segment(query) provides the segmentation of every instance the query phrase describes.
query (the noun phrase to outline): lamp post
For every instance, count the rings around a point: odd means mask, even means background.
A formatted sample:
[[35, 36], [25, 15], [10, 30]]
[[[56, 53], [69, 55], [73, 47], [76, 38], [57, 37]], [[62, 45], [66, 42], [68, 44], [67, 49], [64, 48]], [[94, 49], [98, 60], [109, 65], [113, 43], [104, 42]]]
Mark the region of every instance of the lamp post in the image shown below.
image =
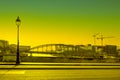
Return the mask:
[[17, 30], [17, 46], [16, 59], [16, 64], [20, 64], [19, 55], [19, 27], [21, 23], [21, 19], [20, 21], [19, 15], [16, 20]]

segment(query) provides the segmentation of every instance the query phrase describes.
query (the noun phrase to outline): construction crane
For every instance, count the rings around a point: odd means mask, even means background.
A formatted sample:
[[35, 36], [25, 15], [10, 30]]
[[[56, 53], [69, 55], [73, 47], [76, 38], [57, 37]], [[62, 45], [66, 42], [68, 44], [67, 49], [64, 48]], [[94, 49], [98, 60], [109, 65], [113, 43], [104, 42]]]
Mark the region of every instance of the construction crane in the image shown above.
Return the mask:
[[102, 34], [101, 37], [97, 38], [98, 39], [102, 40], [101, 41], [101, 46], [103, 46], [103, 40], [106, 38], [115, 38], [112, 36], [108, 37], [104, 37]]
[[101, 33], [98, 33], [93, 35], [94, 41], [94, 45], [96, 45], [96, 36], [100, 34]]

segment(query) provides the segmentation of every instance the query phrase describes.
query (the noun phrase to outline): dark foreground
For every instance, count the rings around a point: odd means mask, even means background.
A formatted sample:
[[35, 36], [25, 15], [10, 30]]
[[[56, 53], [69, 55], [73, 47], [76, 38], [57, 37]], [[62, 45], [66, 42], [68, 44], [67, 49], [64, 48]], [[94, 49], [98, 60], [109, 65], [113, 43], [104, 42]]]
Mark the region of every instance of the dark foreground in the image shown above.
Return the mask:
[[69, 70], [61, 70], [63, 69], [59, 70], [55, 69], [56, 70], [48, 70], [50, 69], [42, 70], [37, 69], [39, 70], [13, 70], [15, 69], [11, 70], [7, 69], [8, 70], [0, 70], [0, 80], [120, 80], [120, 69], [85, 69]]

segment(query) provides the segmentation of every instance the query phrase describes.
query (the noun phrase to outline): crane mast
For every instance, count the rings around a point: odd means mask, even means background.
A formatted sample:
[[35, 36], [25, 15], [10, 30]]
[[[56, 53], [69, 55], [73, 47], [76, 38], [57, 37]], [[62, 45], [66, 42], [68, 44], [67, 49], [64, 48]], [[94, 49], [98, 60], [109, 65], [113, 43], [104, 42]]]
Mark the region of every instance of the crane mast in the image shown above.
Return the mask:
[[96, 45], [96, 36], [100, 34], [98, 33], [93, 35], [94, 41], [94, 45]]

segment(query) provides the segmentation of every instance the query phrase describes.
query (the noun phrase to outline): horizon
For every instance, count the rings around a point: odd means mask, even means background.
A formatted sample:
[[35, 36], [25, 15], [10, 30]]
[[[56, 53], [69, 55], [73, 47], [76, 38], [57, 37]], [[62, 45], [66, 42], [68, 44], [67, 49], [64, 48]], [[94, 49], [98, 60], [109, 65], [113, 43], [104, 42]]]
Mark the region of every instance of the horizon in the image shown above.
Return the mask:
[[[44, 44], [43, 42], [43, 44], [33, 45], [27, 45], [29, 44], [26, 45], [18, 43], [21, 44], [18, 46], [27, 46], [34, 47], [42, 45], [53, 44], [58, 44], [71, 45], [75, 46], [79, 45], [90, 46], [88, 45], [95, 46], [106, 46], [110, 45], [113, 46], [117, 46], [117, 48], [120, 48], [120, 46], [116, 45], [109, 44], [105, 45], [97, 44], [96, 45], [92, 44], [75, 44], [63, 43], [48, 43]], [[17, 43], [11, 43], [7, 40], [0, 39], [0, 41], [7, 41], [8, 43], [8, 45], [17, 45]]]

